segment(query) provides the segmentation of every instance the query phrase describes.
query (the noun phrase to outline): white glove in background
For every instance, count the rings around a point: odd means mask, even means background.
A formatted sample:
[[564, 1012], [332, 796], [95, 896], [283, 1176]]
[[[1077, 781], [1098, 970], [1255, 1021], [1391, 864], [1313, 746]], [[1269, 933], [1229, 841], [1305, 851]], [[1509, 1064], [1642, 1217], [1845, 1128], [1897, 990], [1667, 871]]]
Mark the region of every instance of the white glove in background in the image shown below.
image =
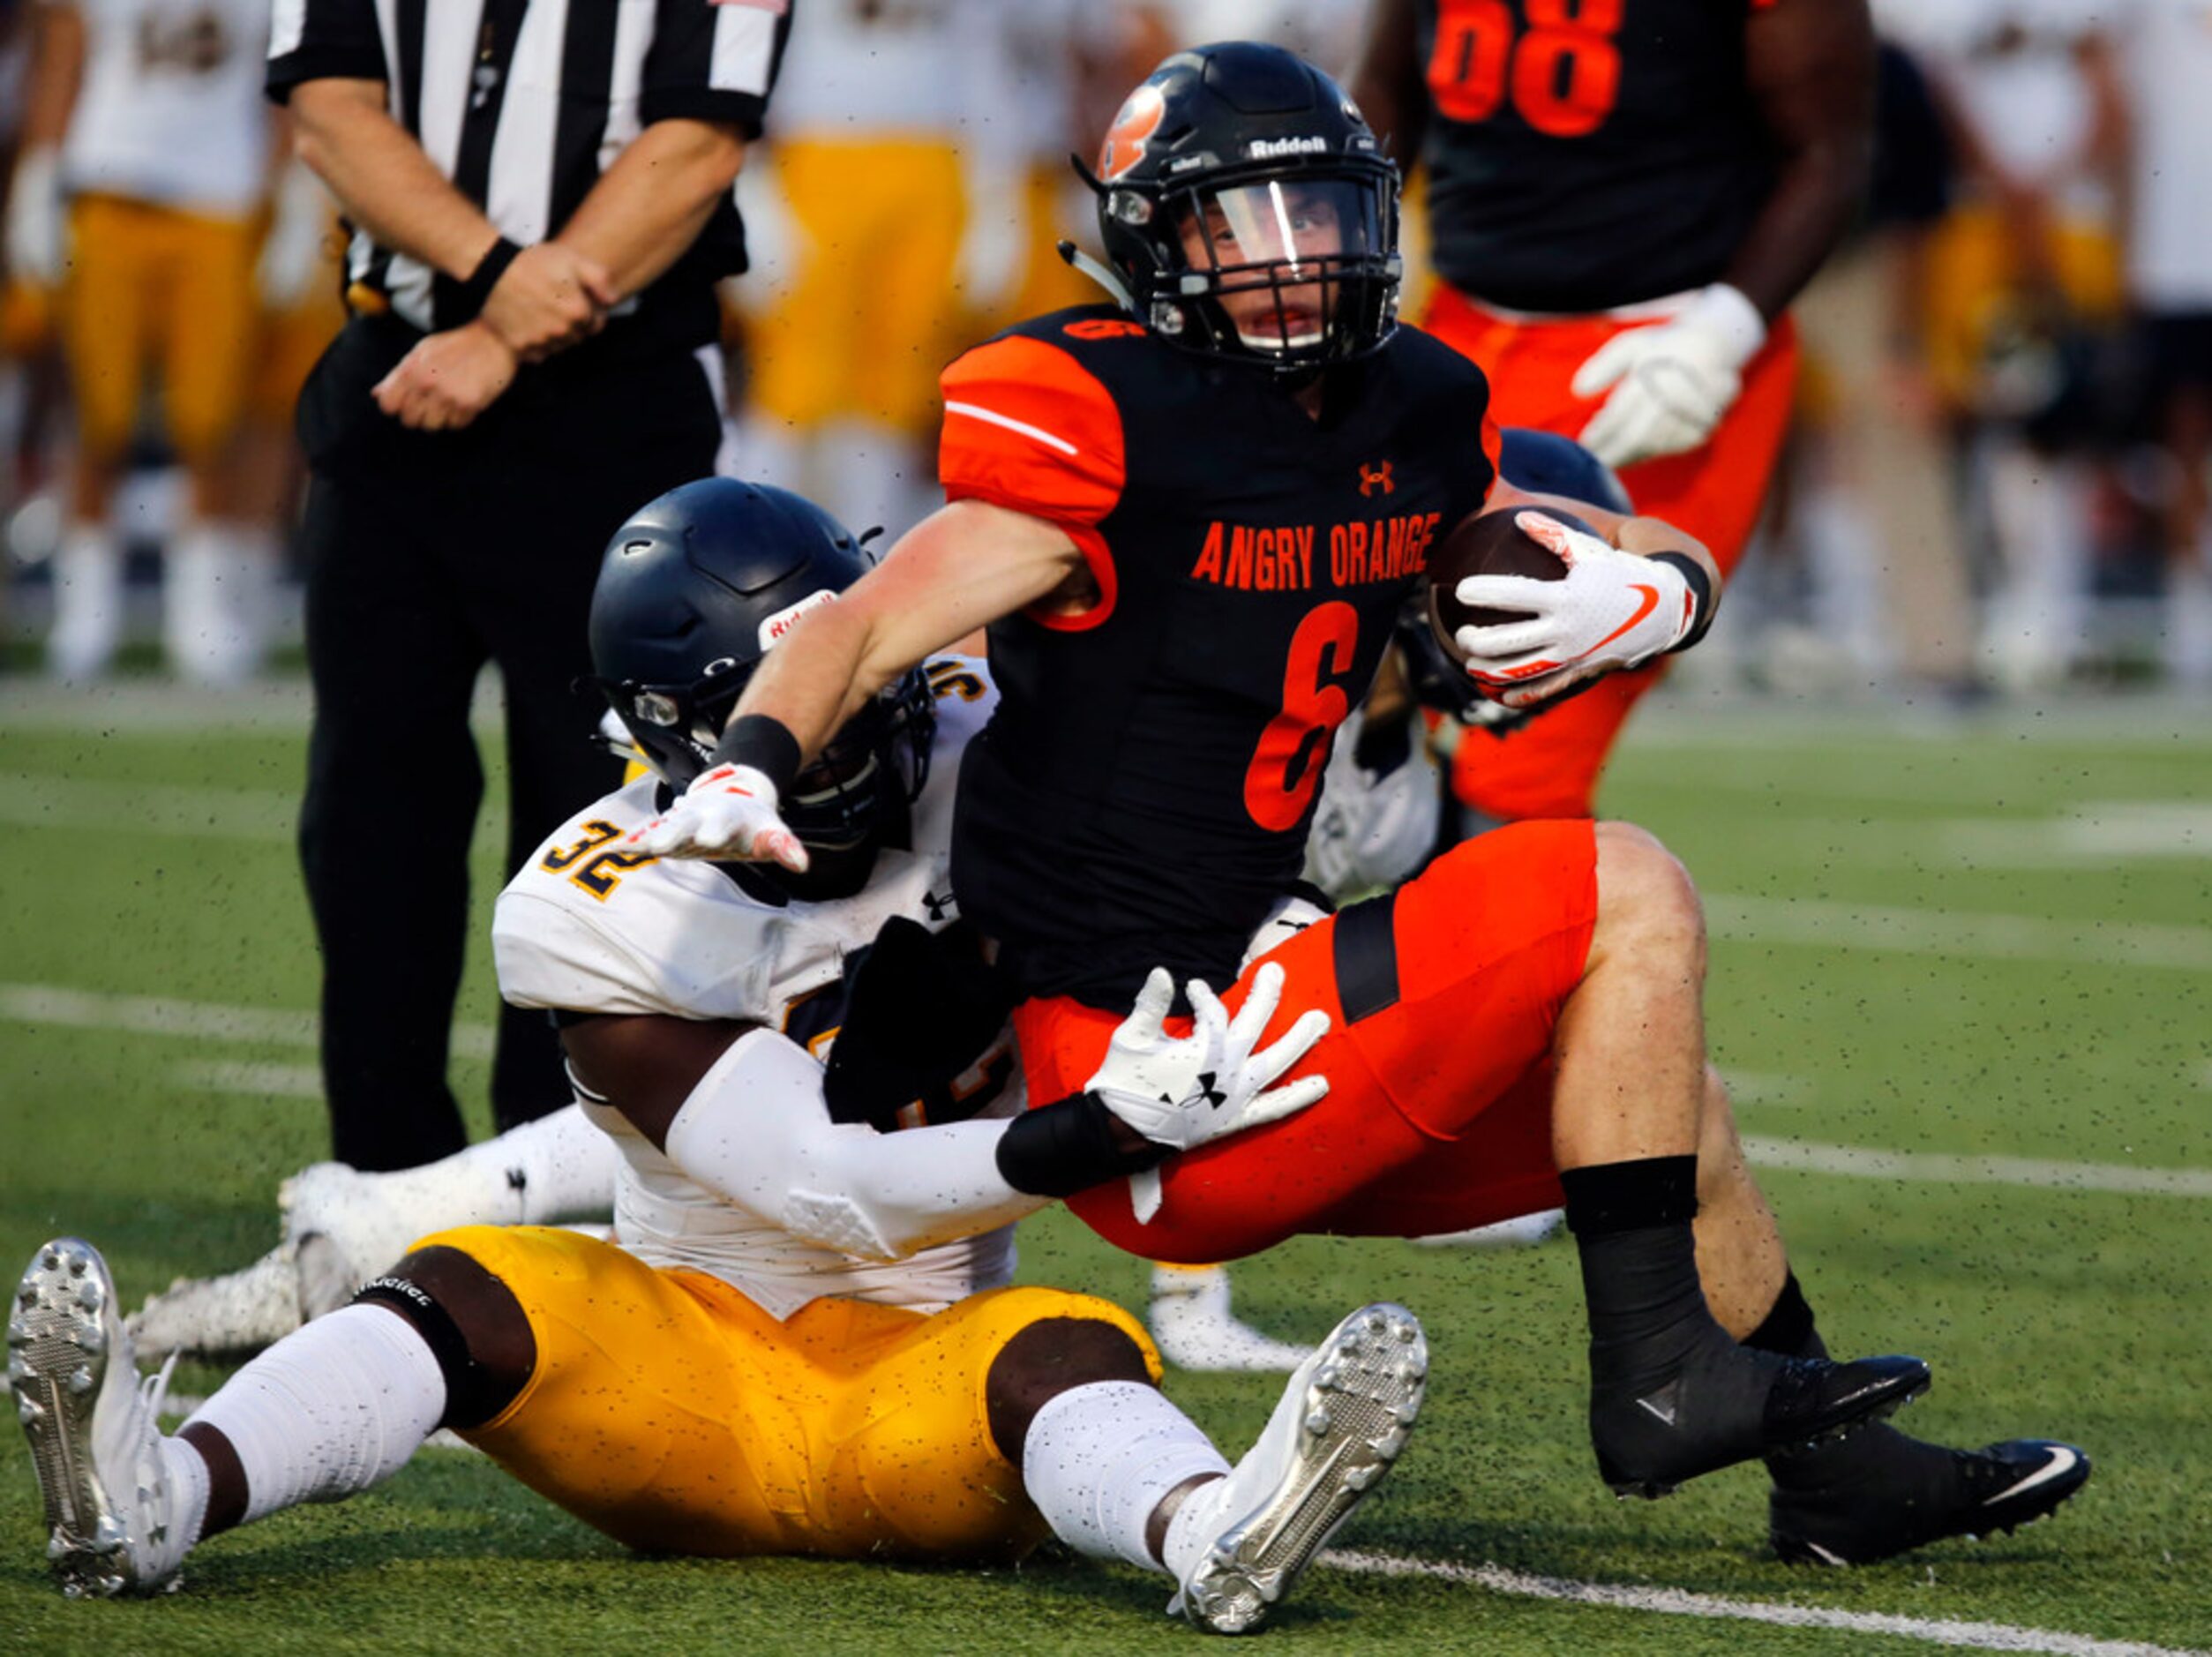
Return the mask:
[[59, 153], [54, 146], [43, 145], [25, 150], [17, 161], [8, 202], [4, 248], [9, 276], [34, 287], [51, 289], [60, 286], [67, 259], [67, 219], [59, 172]]
[[1766, 323], [1748, 296], [1728, 284], [1714, 284], [1703, 289], [1671, 319], [1622, 332], [1599, 349], [1578, 368], [1570, 387], [1577, 398], [1592, 398], [1611, 387], [1611, 394], [1579, 434], [1579, 440], [1607, 465], [1617, 468], [1695, 448], [1706, 440], [1741, 391], [1741, 370], [1766, 341]]
[[273, 192], [271, 221], [257, 265], [257, 284], [263, 304], [269, 310], [280, 311], [293, 309], [307, 295], [324, 266], [324, 238], [332, 228], [333, 203], [319, 179], [304, 163], [295, 161], [286, 165]]

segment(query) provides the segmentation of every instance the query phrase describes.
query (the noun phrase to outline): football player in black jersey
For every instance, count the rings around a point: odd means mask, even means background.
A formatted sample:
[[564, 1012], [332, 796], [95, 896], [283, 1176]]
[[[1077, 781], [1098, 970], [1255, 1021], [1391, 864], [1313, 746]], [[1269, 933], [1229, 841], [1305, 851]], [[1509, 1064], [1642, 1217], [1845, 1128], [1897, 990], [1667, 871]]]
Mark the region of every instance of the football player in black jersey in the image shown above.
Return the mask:
[[[1678, 863], [1642, 830], [1584, 821], [1519, 824], [1456, 849], [1394, 893], [1326, 917], [1293, 891], [1332, 734], [1367, 688], [1435, 536], [1484, 504], [1503, 505], [1481, 371], [1396, 318], [1396, 174], [1342, 89], [1286, 52], [1236, 43], [1173, 55], [1123, 105], [1094, 175], [1115, 304], [1057, 312], [1008, 331], [947, 370], [941, 475], [950, 501], [835, 604], [813, 611], [746, 687], [710, 770], [638, 840], [656, 854], [806, 861], [776, 806], [800, 764], [854, 708], [929, 652], [986, 624], [1002, 702], [964, 758], [952, 860], [955, 888], [1024, 997], [1015, 1018], [1034, 1098], [1079, 1091], [1106, 1050], [1120, 1003], [1155, 961], [1242, 996], [1261, 929], [1293, 1005], [1326, 1010], [1333, 1026], [1306, 1061], [1331, 1089], [1312, 1110], [1148, 1175], [1084, 1191], [1070, 1206], [1117, 1246], [1170, 1261], [1233, 1259], [1303, 1232], [1415, 1235], [1482, 1225], [1563, 1202], [1580, 1248], [1592, 1333], [1591, 1426], [1601, 1473], [1617, 1490], [1651, 1495], [1730, 1462], [1790, 1451], [1893, 1409], [1927, 1383], [1917, 1359], [1827, 1361], [1705, 1055], [1700, 1003], [1705, 945], [1696, 891]], [[1573, 536], [1563, 604], [1531, 689], [1642, 662], [1696, 639], [1709, 618], [1713, 571], [1703, 548], [1663, 523], [1583, 508], [1596, 533]], [[1511, 596], [1510, 578], [1474, 577], [1458, 589], [1470, 604]]]
[[[1689, 529], [1707, 544], [1727, 574], [1754, 529], [1793, 409], [1798, 347], [1785, 309], [1848, 226], [1864, 186], [1871, 144], [1873, 40], [1863, 0], [1372, 0], [1352, 91], [1399, 163], [1421, 168], [1437, 283], [1421, 326], [1474, 359], [1493, 377], [1499, 422], [1578, 437], [1621, 476], [1639, 508]], [[1454, 755], [1454, 791], [1479, 822], [1589, 814], [1605, 758], [1656, 665], [1550, 709], [1505, 740], [1464, 744]]]

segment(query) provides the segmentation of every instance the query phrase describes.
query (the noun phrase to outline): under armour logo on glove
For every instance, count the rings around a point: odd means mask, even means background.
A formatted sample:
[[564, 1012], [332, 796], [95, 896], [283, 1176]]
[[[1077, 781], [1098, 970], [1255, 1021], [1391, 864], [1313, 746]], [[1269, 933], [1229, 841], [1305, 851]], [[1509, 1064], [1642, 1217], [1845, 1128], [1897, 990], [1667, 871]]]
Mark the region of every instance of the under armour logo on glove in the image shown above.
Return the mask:
[[1183, 1150], [1304, 1110], [1327, 1094], [1327, 1080], [1318, 1074], [1302, 1076], [1279, 1087], [1272, 1085], [1301, 1061], [1331, 1027], [1328, 1014], [1308, 1009], [1271, 1046], [1257, 1045], [1281, 999], [1285, 979], [1280, 963], [1265, 963], [1254, 972], [1247, 999], [1233, 1021], [1208, 986], [1193, 979], [1185, 988], [1194, 1014], [1189, 1035], [1171, 1038], [1163, 1026], [1174, 999], [1173, 979], [1164, 969], [1153, 970], [1138, 995], [1130, 1016], [1117, 1027], [1103, 1062], [1085, 1086], [1115, 1115], [1150, 1142]]

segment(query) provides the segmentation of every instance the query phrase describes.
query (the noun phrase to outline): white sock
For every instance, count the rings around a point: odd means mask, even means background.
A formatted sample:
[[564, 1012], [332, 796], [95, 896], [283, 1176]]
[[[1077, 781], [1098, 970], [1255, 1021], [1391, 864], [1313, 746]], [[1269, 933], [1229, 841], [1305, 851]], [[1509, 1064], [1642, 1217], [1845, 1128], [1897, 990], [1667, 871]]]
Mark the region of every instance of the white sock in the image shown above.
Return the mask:
[[1131, 1382], [1098, 1382], [1076, 1387], [1050, 1399], [1032, 1419], [1025, 1443], [1022, 1474], [1028, 1495], [1061, 1540], [1089, 1556], [1121, 1560], [1155, 1571], [1163, 1569], [1146, 1544], [1147, 1526], [1162, 1498], [1198, 1474], [1226, 1474], [1229, 1465], [1202, 1431], [1156, 1388]]
[[268, 602], [276, 563], [276, 541], [266, 530], [233, 523], [197, 519], [187, 525], [167, 551], [164, 566], [164, 643], [170, 662], [184, 678], [201, 684], [236, 684], [251, 678], [262, 664], [266, 641]]
[[244, 1523], [303, 1503], [338, 1501], [371, 1487], [400, 1468], [433, 1430], [446, 1405], [446, 1385], [431, 1347], [411, 1324], [386, 1306], [348, 1306], [305, 1326], [250, 1361], [185, 1423], [204, 1424], [221, 1431], [238, 1456], [248, 1482]]
[[609, 1213], [622, 1157], [613, 1140], [573, 1104], [421, 1167], [366, 1176], [384, 1200], [422, 1218], [421, 1233], [466, 1224], [540, 1224]]
[[109, 525], [81, 522], [71, 524], [52, 559], [53, 618], [46, 642], [48, 671], [55, 677], [73, 680], [97, 678], [111, 663], [121, 638], [124, 604], [124, 560], [119, 541]]
[[206, 1464], [196, 1449], [175, 1436], [165, 1436], [159, 1441], [170, 1495], [169, 1524], [187, 1548], [197, 1544], [205, 1520], [210, 1484]]

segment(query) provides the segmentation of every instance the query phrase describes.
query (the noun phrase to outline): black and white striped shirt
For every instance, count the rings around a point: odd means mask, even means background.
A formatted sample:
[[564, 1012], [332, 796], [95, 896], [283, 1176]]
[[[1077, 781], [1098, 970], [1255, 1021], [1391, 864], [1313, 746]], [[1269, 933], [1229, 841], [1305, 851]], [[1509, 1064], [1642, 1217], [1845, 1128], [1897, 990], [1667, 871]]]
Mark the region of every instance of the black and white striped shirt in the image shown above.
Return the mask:
[[[266, 83], [269, 97], [282, 103], [298, 84], [324, 78], [383, 81], [389, 111], [462, 193], [480, 206], [506, 238], [527, 247], [559, 232], [604, 170], [646, 124], [666, 118], [733, 123], [748, 140], [757, 138], [790, 26], [789, 0], [274, 0]], [[356, 229], [348, 255], [348, 281], [382, 295], [401, 318], [427, 331], [454, 319], [454, 283], [422, 260], [380, 246]], [[645, 310], [674, 286], [701, 291], [710, 281], [745, 268], [743, 230], [732, 199], [723, 200], [692, 249], [642, 296]]]

